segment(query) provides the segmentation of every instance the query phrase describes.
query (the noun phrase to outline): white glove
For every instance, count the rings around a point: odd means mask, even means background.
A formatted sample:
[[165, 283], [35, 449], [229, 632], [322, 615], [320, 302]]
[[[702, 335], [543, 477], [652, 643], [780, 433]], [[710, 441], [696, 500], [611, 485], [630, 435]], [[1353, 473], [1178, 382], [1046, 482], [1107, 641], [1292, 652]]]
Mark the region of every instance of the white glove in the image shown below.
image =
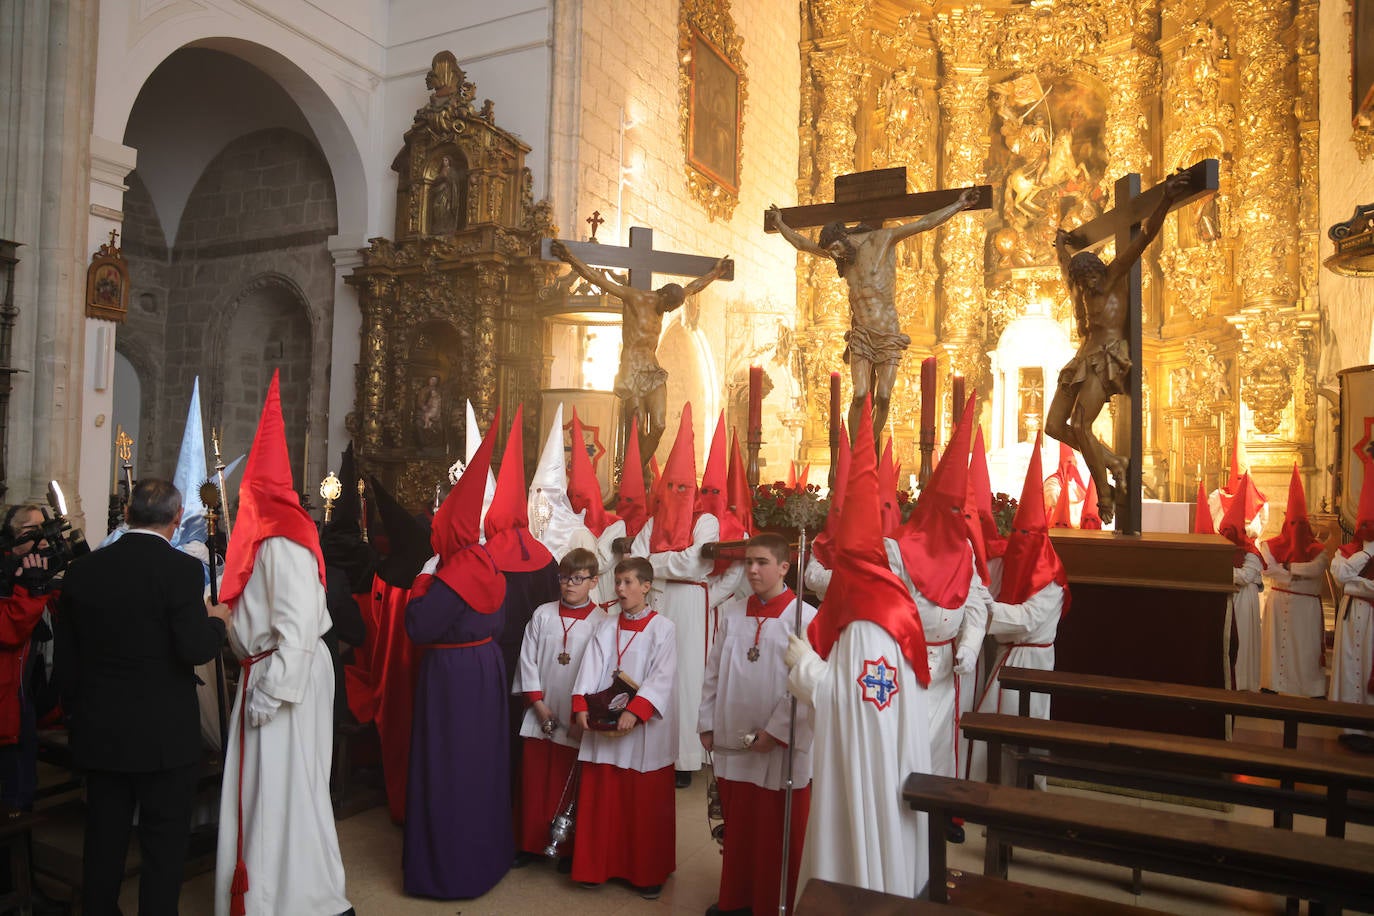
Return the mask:
[[281, 704], [280, 700], [261, 690], [251, 687], [248, 693], [246, 709], [248, 724], [253, 727], [258, 728], [270, 722], [276, 715]]
[[972, 645], [963, 645], [958, 648], [956, 655], [956, 661], [954, 665], [954, 671], [961, 675], [970, 675], [976, 670], [979, 654], [978, 648]]
[[803, 659], [813, 656], [819, 658], [807, 641], [791, 633], [788, 638], [788, 645], [784, 655], [784, 661], [789, 669], [795, 668]]

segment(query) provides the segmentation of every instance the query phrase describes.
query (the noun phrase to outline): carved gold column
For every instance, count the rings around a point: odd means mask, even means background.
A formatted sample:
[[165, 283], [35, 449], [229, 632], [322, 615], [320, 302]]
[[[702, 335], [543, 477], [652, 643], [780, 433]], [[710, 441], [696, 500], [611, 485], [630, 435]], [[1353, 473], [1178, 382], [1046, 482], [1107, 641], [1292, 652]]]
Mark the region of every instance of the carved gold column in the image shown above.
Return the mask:
[[368, 448], [375, 451], [383, 445], [383, 408], [385, 403], [386, 379], [384, 369], [388, 344], [388, 317], [393, 304], [396, 285], [394, 277], [374, 275], [367, 278], [366, 292], [369, 301], [366, 308], [368, 319], [365, 341], [368, 356], [364, 361], [366, 374], [362, 381], [364, 396], [363, 438]]
[[1243, 347], [1240, 360], [1241, 398], [1250, 409], [1254, 430], [1267, 437], [1296, 432], [1290, 424], [1284, 430], [1284, 416], [1294, 394], [1293, 373], [1305, 358], [1305, 319], [1298, 316], [1296, 270], [1298, 163], [1294, 111], [1297, 98], [1290, 64], [1293, 56], [1283, 40], [1291, 5], [1284, 0], [1252, 0], [1236, 6], [1239, 93], [1237, 185], [1239, 235], [1236, 270], [1241, 292], [1241, 313], [1231, 319], [1242, 335]]
[[[948, 188], [986, 183], [989, 146], [989, 78], [986, 74], [992, 42], [991, 25], [976, 7], [971, 13], [960, 9], [939, 13], [932, 26], [941, 58], [942, 80], [938, 91], [941, 119], [943, 185]], [[944, 314], [939, 335], [950, 358], [950, 370], [964, 374], [970, 391], [983, 383], [985, 351], [983, 319], [986, 287], [984, 263], [985, 211], [973, 211], [948, 222], [940, 229], [939, 256], [943, 268], [942, 281]]]
[[473, 351], [471, 387], [474, 393], [474, 410], [485, 422], [490, 422], [497, 405], [496, 352], [496, 328], [504, 275], [504, 271], [492, 265], [479, 265], [476, 272], [477, 287], [475, 319], [472, 340]]

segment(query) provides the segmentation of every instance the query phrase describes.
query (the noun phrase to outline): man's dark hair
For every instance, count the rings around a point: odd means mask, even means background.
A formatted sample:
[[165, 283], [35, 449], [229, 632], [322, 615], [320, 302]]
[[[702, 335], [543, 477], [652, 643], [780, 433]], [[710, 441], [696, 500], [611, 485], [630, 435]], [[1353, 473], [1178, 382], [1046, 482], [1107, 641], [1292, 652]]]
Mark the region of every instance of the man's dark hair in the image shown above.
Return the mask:
[[856, 247], [849, 237], [854, 234], [860, 234], [873, 231], [873, 227], [863, 223], [857, 225], [851, 228], [841, 221], [826, 223], [821, 229], [818, 239], [818, 246], [827, 250], [835, 242], [842, 242], [846, 252], [845, 258], [834, 258], [837, 271], [840, 277], [844, 277], [848, 266], [853, 260], [856, 254]]
[[654, 579], [654, 571], [651, 563], [647, 559], [640, 557], [628, 557], [617, 563], [614, 572], [617, 577], [624, 573], [632, 573], [641, 583], [652, 583]]
[[746, 549], [753, 548], [767, 549], [780, 564], [790, 563], [790, 546], [785, 537], [778, 533], [771, 531], [763, 531], [750, 538], [746, 545]]
[[146, 478], [141, 480], [134, 486], [128, 505], [126, 517], [130, 528], [161, 527], [172, 523], [182, 506], [182, 495], [169, 480], [154, 478]]
[[665, 312], [682, 305], [686, 298], [685, 290], [679, 283], [668, 283], [656, 290], [661, 303], [660, 311]]
[[1068, 271], [1069, 279], [1073, 282], [1077, 282], [1086, 275], [1097, 273], [1106, 273], [1107, 269], [1106, 265], [1096, 253], [1089, 251], [1083, 251], [1073, 255], [1070, 261]]

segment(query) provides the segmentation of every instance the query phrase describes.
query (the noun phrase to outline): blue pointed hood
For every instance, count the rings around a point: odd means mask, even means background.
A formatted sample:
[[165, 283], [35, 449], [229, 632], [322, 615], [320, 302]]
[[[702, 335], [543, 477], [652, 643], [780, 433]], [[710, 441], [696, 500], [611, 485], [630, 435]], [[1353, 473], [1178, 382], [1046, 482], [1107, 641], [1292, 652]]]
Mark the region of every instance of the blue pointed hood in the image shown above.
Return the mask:
[[172, 538], [172, 545], [179, 547], [191, 541], [204, 541], [206, 537], [205, 507], [199, 496], [199, 487], [208, 478], [198, 377], [194, 381], [182, 442], [172, 482], [182, 494], [183, 504], [183, 515], [181, 523]]

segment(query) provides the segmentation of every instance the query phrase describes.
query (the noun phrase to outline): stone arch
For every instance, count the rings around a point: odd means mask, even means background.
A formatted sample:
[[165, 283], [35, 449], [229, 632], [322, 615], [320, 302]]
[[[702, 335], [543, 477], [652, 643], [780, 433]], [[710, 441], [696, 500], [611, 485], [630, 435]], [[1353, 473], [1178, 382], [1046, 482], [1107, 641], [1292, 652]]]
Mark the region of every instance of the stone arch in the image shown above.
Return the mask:
[[[138, 436], [134, 447], [136, 475], [148, 474], [170, 476], [171, 469], [159, 467], [154, 450], [148, 448], [149, 442], [157, 442], [163, 438], [158, 424], [160, 419], [157, 405], [161, 402], [162, 380], [158, 361], [145, 338], [117, 333], [115, 343], [116, 355], [124, 358], [132, 368], [138, 383]], [[115, 374], [114, 404], [118, 410], [122, 394], [118, 389], [120, 375]], [[115, 434], [113, 414], [109, 434], [112, 448]]]
[[304, 433], [312, 427], [311, 419], [321, 386], [314, 368], [318, 319], [301, 287], [289, 276], [268, 272], [254, 277], [228, 297], [223, 307], [216, 310], [207, 332], [209, 375], [203, 386], [207, 394], [206, 414], [211, 424], [220, 428], [227, 456], [246, 452], [250, 447], [273, 370], [281, 369], [282, 407], [294, 475], [300, 477]]
[[666, 431], [656, 452], [661, 463], [665, 461], [673, 443], [683, 404], [689, 401], [693, 404], [693, 422], [698, 454], [698, 471], [708, 449], [720, 406], [720, 376], [707, 339], [700, 329], [690, 329], [680, 320], [666, 322], [659, 339], [658, 358], [669, 375], [667, 383], [667, 418]]

